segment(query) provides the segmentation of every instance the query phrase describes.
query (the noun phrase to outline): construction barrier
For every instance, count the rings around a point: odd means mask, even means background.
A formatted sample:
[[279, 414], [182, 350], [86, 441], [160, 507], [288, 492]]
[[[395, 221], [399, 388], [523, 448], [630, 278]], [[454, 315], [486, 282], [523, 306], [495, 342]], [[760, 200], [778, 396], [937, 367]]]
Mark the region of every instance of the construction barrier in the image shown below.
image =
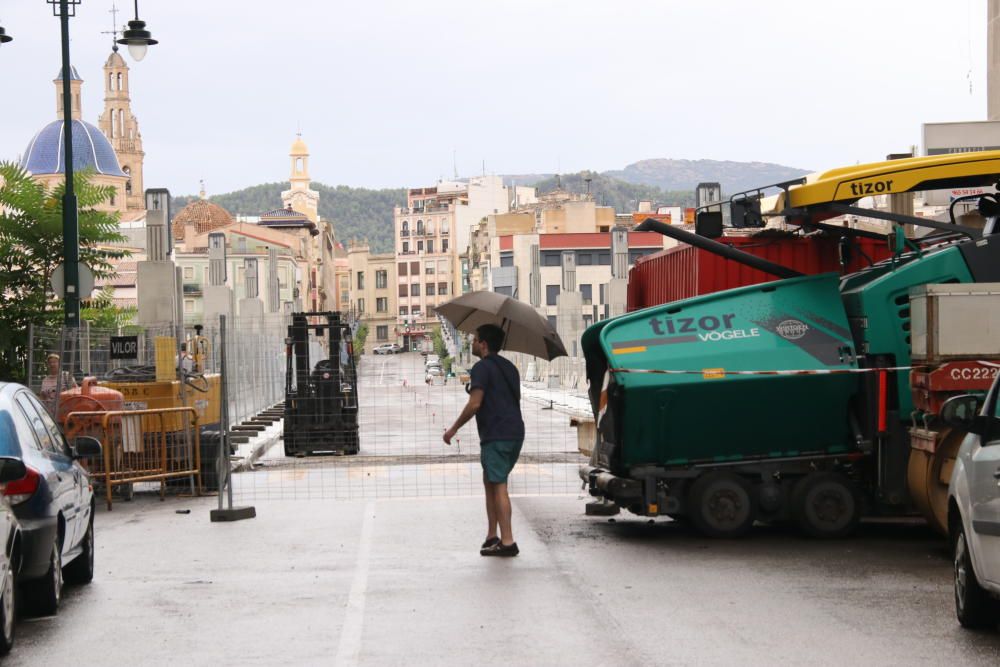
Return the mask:
[[102, 459], [87, 459], [83, 461], [93, 481], [103, 484], [108, 510], [112, 510], [112, 494], [114, 487], [142, 482], [159, 482], [161, 499], [165, 496], [167, 480], [188, 477], [192, 479], [192, 494], [199, 494], [202, 489], [199, 420], [197, 410], [191, 407], [127, 411], [91, 412], [73, 412], [66, 416], [65, 429], [68, 440], [84, 435], [95, 437], [101, 442], [103, 449]]

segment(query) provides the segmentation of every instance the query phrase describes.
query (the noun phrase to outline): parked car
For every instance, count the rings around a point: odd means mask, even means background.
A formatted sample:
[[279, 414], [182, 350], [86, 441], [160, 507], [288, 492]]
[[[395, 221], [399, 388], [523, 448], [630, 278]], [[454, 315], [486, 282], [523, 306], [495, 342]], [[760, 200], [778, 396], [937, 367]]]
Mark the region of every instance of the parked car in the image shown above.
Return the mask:
[[1000, 621], [1000, 400], [1000, 378], [993, 385], [985, 400], [974, 394], [953, 397], [943, 404], [941, 416], [948, 425], [968, 432], [958, 452], [949, 485], [949, 529], [953, 551], [955, 604], [957, 617], [962, 627], [973, 628], [995, 627]]
[[373, 348], [373, 353], [377, 355], [396, 354], [398, 346], [392, 343], [384, 343], [386, 344], [381, 344]]
[[[428, 384], [432, 384], [436, 378], [444, 378], [445, 374], [441, 366], [439, 365], [428, 365], [425, 369], [425, 382]], [[444, 380], [440, 381], [444, 383]]]
[[441, 366], [440, 357], [436, 354], [427, 354], [425, 360], [425, 367], [436, 366]]
[[[4, 539], [5, 548], [0, 553], [0, 655], [6, 655], [13, 646], [15, 626], [16, 592], [16, 576], [20, 567], [21, 538], [19, 522], [13, 512], [9, 502], [5, 497], [0, 497], [0, 538]], [[8, 457], [0, 457], [0, 485], [22, 478], [26, 473], [26, 468], [19, 459]], [[7, 437], [7, 433], [13, 431], [12, 423], [6, 428], [0, 420], [0, 439]]]
[[94, 576], [94, 496], [86, 471], [79, 463], [79, 458], [100, 456], [101, 444], [93, 438], [82, 436], [69, 445], [46, 410], [30, 390], [18, 384], [0, 382], [0, 421], [8, 423], [8, 437], [0, 438], [0, 457], [16, 458], [25, 465], [25, 475], [4, 485], [4, 493], [21, 525], [21, 566], [18, 578], [21, 592], [37, 614], [50, 615], [57, 613], [64, 580], [73, 583], [88, 583]]

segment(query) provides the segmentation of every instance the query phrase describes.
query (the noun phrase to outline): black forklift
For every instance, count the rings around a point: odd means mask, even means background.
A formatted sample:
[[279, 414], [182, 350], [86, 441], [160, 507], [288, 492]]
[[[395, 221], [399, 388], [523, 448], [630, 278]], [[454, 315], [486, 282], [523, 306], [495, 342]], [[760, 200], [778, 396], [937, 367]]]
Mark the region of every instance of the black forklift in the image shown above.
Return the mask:
[[[359, 452], [357, 372], [354, 361], [351, 328], [341, 312], [293, 312], [286, 341], [286, 379], [284, 411], [284, 451], [286, 456], [303, 456], [319, 453], [354, 455]], [[314, 364], [311, 357], [319, 359]]]

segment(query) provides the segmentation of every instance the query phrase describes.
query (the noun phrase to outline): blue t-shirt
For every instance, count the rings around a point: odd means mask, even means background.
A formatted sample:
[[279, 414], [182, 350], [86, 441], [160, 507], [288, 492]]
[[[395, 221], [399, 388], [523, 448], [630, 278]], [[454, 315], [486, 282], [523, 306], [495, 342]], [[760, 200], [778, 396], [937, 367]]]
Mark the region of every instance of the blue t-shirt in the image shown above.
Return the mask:
[[[477, 426], [481, 443], [500, 440], [523, 440], [525, 432], [520, 407], [520, 382], [518, 370], [509, 360], [496, 354], [492, 354], [473, 365], [470, 372], [471, 378], [470, 389], [482, 389], [484, 393], [483, 401], [476, 415]], [[512, 395], [512, 390], [518, 393]]]

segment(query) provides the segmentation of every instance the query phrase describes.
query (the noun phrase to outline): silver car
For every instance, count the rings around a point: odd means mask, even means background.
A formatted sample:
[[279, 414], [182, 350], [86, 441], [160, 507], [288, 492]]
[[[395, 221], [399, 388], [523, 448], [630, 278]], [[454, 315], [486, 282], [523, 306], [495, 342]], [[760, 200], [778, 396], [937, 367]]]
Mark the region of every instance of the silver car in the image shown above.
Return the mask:
[[960, 625], [969, 628], [995, 627], [1000, 621], [1000, 399], [1000, 379], [993, 384], [985, 400], [973, 394], [953, 397], [943, 405], [941, 416], [948, 425], [968, 432], [958, 452], [949, 485], [949, 529], [953, 551], [955, 607]]

